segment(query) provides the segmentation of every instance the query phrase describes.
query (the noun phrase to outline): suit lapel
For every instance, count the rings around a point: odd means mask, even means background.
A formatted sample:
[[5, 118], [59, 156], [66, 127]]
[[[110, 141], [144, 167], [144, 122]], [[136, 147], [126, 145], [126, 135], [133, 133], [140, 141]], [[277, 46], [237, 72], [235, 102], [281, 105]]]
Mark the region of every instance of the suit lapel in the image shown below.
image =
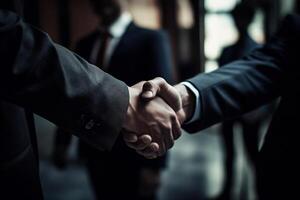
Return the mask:
[[111, 69], [111, 66], [114, 66], [114, 63], [119, 62], [119, 58], [130, 49], [130, 45], [131, 41], [130, 38], [133, 32], [134, 34], [136, 27], [136, 25], [132, 22], [131, 22], [115, 48], [113, 53], [108, 64], [108, 69]]

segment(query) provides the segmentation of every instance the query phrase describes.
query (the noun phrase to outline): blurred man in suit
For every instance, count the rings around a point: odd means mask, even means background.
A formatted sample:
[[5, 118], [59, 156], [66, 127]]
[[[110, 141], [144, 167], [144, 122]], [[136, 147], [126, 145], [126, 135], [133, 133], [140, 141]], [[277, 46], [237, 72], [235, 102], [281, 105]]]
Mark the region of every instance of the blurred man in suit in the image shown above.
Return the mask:
[[[216, 123], [223, 121], [232, 119], [269, 102], [276, 98], [281, 97], [278, 107], [274, 115], [265, 138], [263, 146], [259, 153], [257, 161], [257, 173], [258, 195], [260, 200], [273, 199], [299, 199], [298, 184], [294, 183], [300, 178], [299, 163], [299, 150], [300, 94], [299, 51], [300, 41], [299, 37], [300, 33], [300, 15], [290, 15], [284, 21], [276, 35], [261, 48], [256, 49], [247, 56], [240, 60], [231, 63], [211, 73], [202, 74], [188, 80], [184, 83], [175, 86], [176, 92], [166, 82], [156, 79], [145, 84], [143, 97], [148, 100], [157, 95], [161, 96], [171, 105], [175, 102], [181, 101], [183, 114], [180, 119], [186, 122], [185, 129], [190, 132], [200, 131]], [[177, 93], [182, 98], [175, 98]]]
[[[222, 123], [221, 130], [225, 146], [225, 179], [223, 191], [219, 199], [240, 199], [242, 194], [244, 200], [248, 198], [244, 196], [249, 196], [250, 191], [244, 188], [252, 184], [248, 184], [251, 173], [247, 173], [250, 169], [245, 174], [245, 169], [239, 167], [238, 160], [240, 156], [249, 158], [250, 165], [254, 164], [258, 151], [258, 140], [261, 126], [265, 120], [264, 119], [268, 118], [270, 111], [266, 105], [239, 118]], [[248, 32], [248, 29], [255, 15], [255, 8], [253, 4], [247, 1], [237, 4], [236, 7], [231, 12], [235, 26], [238, 32], [238, 39], [236, 43], [224, 48], [218, 61], [220, 67], [224, 66], [229, 63], [241, 58], [249, 53], [259, 46], [251, 37]], [[234, 131], [234, 125], [237, 124], [241, 125], [242, 130], [241, 134]], [[244, 146], [246, 154], [241, 151]], [[241, 138], [242, 140], [237, 140], [237, 138]], [[240, 137], [236, 137], [238, 133]], [[241, 191], [247, 191], [242, 193]]]
[[[35, 145], [34, 125], [31, 111], [34, 112], [73, 133], [91, 145], [101, 150], [110, 150], [118, 137], [121, 129], [125, 129], [129, 132], [136, 133], [134, 137], [129, 137], [124, 133], [124, 138], [135, 143], [137, 151], [146, 153], [150, 150], [156, 150], [160, 154], [173, 145], [174, 140], [180, 132], [179, 125], [176, 120], [176, 113], [160, 99], [150, 104], [141, 102], [139, 96], [142, 88], [142, 83], [129, 87], [124, 83], [116, 79], [94, 66], [88, 63], [80, 57], [52, 41], [47, 34], [23, 22], [20, 16], [16, 15], [15, 1], [0, 1], [0, 56], [1, 60], [0, 87], [1, 96], [0, 101], [0, 198], [16, 200], [22, 199], [39, 200], [43, 198], [39, 180], [38, 165], [38, 157]], [[154, 139], [150, 148], [144, 146], [152, 141], [141, 134], [145, 131], [153, 134]], [[136, 141], [140, 138], [144, 143]], [[176, 134], [172, 135], [175, 130]]]
[[[158, 76], [162, 77], [170, 82], [174, 82], [171, 57], [171, 53], [167, 37], [164, 32], [142, 28], [138, 26], [133, 22], [132, 18], [127, 9], [127, 1], [123, 0], [91, 0], [91, 4], [100, 21], [99, 27], [93, 32], [79, 41], [77, 45], [76, 52], [92, 63], [98, 66], [108, 73], [130, 85], [143, 80], [148, 80]], [[95, 192], [98, 199], [117, 199], [121, 197], [125, 199], [154, 199], [159, 184], [160, 176], [160, 170], [166, 166], [166, 156], [151, 160], [147, 160], [126, 147], [125, 143], [120, 138], [112, 152], [100, 152], [80, 142], [80, 155], [87, 159], [87, 166], [92, 184]], [[67, 134], [57, 134], [56, 141], [56, 148], [54, 152], [54, 159], [58, 165], [64, 165], [66, 158], [66, 147], [69, 143], [71, 134], [66, 138]]]

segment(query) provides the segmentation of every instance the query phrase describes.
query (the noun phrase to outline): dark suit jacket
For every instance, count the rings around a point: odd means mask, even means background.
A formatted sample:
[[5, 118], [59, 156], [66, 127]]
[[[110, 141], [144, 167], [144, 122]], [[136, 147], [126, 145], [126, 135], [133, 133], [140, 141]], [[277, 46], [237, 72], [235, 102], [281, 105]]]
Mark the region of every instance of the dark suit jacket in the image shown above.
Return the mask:
[[[112, 55], [108, 64], [107, 71], [108, 73], [130, 85], [136, 84], [138, 81], [149, 80], [155, 77], [159, 76], [164, 78], [171, 83], [174, 82], [174, 76], [173, 74], [171, 52], [167, 36], [164, 31], [160, 31], [145, 29], [137, 26], [132, 22], [127, 28], [124, 34], [121, 38]], [[99, 39], [100, 35], [98, 31], [95, 31], [79, 41], [76, 47], [76, 52], [84, 58], [88, 60], [90, 58], [91, 52], [94, 46], [95, 42]]]
[[295, 199], [299, 198], [298, 184], [299, 178], [299, 148], [300, 98], [299, 48], [300, 46], [300, 16], [288, 16], [275, 36], [262, 48], [255, 50], [246, 57], [236, 62], [231, 63], [212, 73], [199, 75], [189, 80], [200, 91], [202, 108], [200, 119], [186, 127], [188, 131], [198, 131], [218, 122], [236, 117], [259, 106], [267, 103], [280, 96], [281, 100], [279, 107], [273, 118], [260, 153], [260, 157], [258, 161], [258, 182], [260, 199], [266, 200], [277, 199]]
[[26, 113], [22, 107], [26, 108], [67, 129], [95, 147], [104, 150], [111, 149], [119, 134], [128, 104], [128, 90], [125, 84], [100, 70], [66, 49], [52, 42], [48, 35], [26, 24], [16, 14], [0, 9], [0, 55], [1, 65], [0, 82], [0, 155], [0, 198], [9, 194], [9, 199], [41, 199], [37, 167], [35, 160], [36, 156], [32, 152], [32, 142], [28, 127], [32, 127], [32, 121], [26, 117]]
[[[171, 51], [166, 34], [162, 31], [151, 30], [142, 28], [137, 26], [132, 22], [127, 28], [124, 34], [115, 48], [107, 67], [107, 72], [117, 78], [123, 81], [128, 85], [132, 85], [144, 80], [149, 80], [155, 77], [162, 77], [172, 83], [174, 80], [172, 65]], [[149, 161], [136, 154], [136, 152], [126, 147], [121, 139], [116, 145], [112, 153], [98, 153], [89, 147], [84, 147], [87, 152], [91, 155], [95, 154], [94, 159], [102, 155], [102, 158], [107, 157], [110, 161], [124, 163], [130, 163], [130, 159], [136, 167], [140, 164], [149, 167], [159, 168], [165, 165], [165, 157]], [[89, 59], [95, 43], [101, 37], [99, 31], [95, 31], [78, 42], [77, 48], [76, 52], [84, 58]], [[99, 160], [99, 162], [104, 162], [103, 160]]]
[[241, 38], [235, 44], [228, 46], [224, 48], [218, 61], [219, 66], [222, 67], [222, 66], [241, 58], [246, 55], [250, 53], [253, 50], [258, 47], [258, 43], [256, 43], [248, 34]]

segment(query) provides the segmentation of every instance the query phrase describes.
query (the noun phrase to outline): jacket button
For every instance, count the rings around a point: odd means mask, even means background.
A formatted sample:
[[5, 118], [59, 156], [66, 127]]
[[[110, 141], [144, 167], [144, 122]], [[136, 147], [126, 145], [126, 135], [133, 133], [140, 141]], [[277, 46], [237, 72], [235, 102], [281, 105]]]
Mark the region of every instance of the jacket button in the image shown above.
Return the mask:
[[90, 130], [94, 127], [95, 123], [95, 121], [93, 119], [91, 120], [90, 121], [86, 123], [85, 128], [86, 130]]

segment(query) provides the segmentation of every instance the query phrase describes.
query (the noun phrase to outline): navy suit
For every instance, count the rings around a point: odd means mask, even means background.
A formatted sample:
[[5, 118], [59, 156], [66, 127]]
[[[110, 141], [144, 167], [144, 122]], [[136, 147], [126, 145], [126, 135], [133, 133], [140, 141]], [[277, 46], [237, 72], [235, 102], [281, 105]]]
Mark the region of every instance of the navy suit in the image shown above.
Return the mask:
[[[133, 23], [131, 23], [125, 32], [114, 51], [108, 64], [108, 73], [125, 82], [129, 85], [133, 85], [140, 81], [152, 79], [154, 77], [159, 76], [164, 78], [171, 83], [174, 82], [173, 70], [170, 47], [168, 43], [168, 39], [166, 35], [163, 31], [158, 31], [146, 29], [137, 26]], [[76, 52], [84, 58], [89, 59], [95, 42], [99, 39], [100, 35], [97, 30], [81, 40], [80, 40], [76, 48]]]
[[247, 56], [240, 60], [229, 64], [212, 73], [199, 75], [189, 80], [198, 90], [200, 94], [202, 107], [200, 119], [185, 128], [190, 131], [198, 131], [218, 122], [231, 119], [256, 108], [273, 100], [278, 97], [282, 97], [281, 98], [278, 108], [274, 115], [258, 158], [257, 165], [257, 178], [259, 198], [263, 200], [284, 199], [299, 199], [298, 182], [300, 176], [299, 165], [299, 152], [300, 94], [299, 52], [300, 42], [300, 16], [288, 16], [278, 32], [265, 46], [254, 51]]
[[[258, 143], [259, 133], [262, 122], [264, 122], [263, 118], [266, 118], [268, 113], [266, 107], [263, 107], [245, 115], [239, 118], [233, 120], [229, 120], [223, 123], [221, 127], [221, 131], [223, 138], [225, 146], [224, 150], [225, 156], [225, 180], [224, 187], [219, 199], [230, 199], [233, 194], [232, 190], [233, 191], [237, 188], [241, 188], [245, 181], [248, 181], [247, 176], [240, 174], [243, 172], [237, 166], [237, 156], [241, 151], [241, 144], [243, 145], [251, 162], [256, 159], [256, 156], [258, 152]], [[235, 44], [225, 47], [218, 61], [220, 67], [239, 59], [248, 54], [255, 49], [260, 46], [246, 33], [245, 35], [241, 35], [239, 39]], [[238, 122], [242, 128], [242, 132], [240, 136], [243, 140], [242, 144], [234, 141], [235, 137], [234, 126]], [[241, 177], [240, 181], [236, 181], [236, 176]], [[241, 196], [246, 194], [235, 194], [235, 196]], [[243, 184], [239, 184], [241, 181]]]

